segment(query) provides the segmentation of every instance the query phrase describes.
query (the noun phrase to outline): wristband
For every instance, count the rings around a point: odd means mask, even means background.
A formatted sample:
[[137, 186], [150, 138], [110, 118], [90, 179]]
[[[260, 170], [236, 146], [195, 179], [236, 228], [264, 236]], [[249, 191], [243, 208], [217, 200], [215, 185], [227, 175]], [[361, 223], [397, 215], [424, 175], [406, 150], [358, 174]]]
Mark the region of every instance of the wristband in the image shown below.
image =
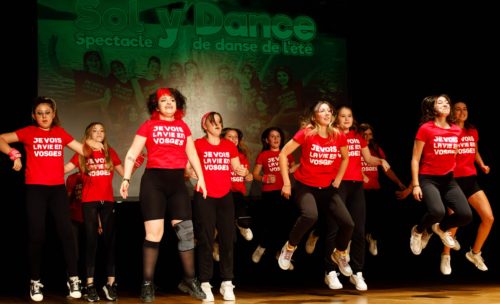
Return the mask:
[[22, 155], [21, 154], [17, 149], [13, 148], [12, 148], [8, 154], [11, 160], [13, 161], [17, 159], [21, 158]]
[[420, 185], [414, 185], [413, 188], [420, 187]]
[[126, 181], [126, 182], [130, 184], [130, 179], [126, 178], [123, 178], [122, 182]]

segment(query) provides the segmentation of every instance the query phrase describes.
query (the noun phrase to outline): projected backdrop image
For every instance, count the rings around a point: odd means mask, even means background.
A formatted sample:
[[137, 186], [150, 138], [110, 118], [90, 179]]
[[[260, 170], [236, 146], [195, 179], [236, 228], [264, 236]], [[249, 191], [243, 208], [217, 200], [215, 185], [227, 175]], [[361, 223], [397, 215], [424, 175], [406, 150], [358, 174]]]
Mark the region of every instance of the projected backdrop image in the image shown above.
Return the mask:
[[[235, 127], [243, 130], [245, 142], [251, 149], [250, 161], [254, 161], [261, 148], [260, 135], [267, 126], [278, 126], [284, 129], [288, 139], [297, 130], [303, 109], [319, 99], [325, 99], [335, 102], [346, 102], [346, 71], [345, 40], [325, 35], [318, 27], [313, 16], [288, 14], [285, 6], [281, 12], [268, 12], [264, 4], [238, 5], [238, 1], [196, 1], [116, 0], [100, 1], [38, 0], [39, 93], [56, 99], [62, 124], [75, 138], [81, 139], [86, 126], [93, 121], [103, 122], [106, 127], [108, 140], [123, 159], [139, 125], [149, 117], [145, 106], [147, 97], [159, 87], [176, 87], [187, 97], [187, 113], [184, 119], [191, 129], [194, 139], [203, 136], [200, 124], [201, 115], [211, 110], [222, 113], [225, 127]], [[141, 169], [134, 176], [130, 191], [132, 197], [137, 197]], [[114, 186], [117, 197], [120, 178], [115, 176]], [[67, 161], [72, 155], [68, 150], [66, 156]]]

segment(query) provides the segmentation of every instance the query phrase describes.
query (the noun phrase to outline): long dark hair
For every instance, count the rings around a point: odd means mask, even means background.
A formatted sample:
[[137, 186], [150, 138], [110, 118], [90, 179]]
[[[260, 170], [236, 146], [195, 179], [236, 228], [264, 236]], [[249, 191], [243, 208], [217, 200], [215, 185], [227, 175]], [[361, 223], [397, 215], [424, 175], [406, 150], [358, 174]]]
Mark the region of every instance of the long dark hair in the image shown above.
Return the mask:
[[[434, 107], [436, 102], [439, 97], [443, 97], [448, 101], [450, 106], [450, 111], [451, 109], [451, 100], [449, 96], [445, 94], [442, 94], [438, 95], [433, 95], [424, 97], [421, 104], [422, 117], [421, 118], [421, 124], [431, 121], [435, 119], [437, 115], [437, 113]], [[451, 114], [446, 117], [446, 121], [450, 124], [454, 123], [454, 118]]]
[[270, 150], [270, 145], [267, 141], [268, 138], [271, 131], [277, 131], [280, 135], [281, 139], [279, 149], [281, 150], [283, 147], [285, 143], [285, 137], [284, 133], [282, 129], [278, 127], [269, 127], [264, 130], [261, 135], [262, 151]]

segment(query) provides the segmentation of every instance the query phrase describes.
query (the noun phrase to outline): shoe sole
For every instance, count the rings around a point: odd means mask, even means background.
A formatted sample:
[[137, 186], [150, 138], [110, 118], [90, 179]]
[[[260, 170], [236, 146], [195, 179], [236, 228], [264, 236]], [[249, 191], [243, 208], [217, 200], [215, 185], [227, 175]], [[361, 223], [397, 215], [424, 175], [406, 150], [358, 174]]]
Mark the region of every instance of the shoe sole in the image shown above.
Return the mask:
[[329, 289], [334, 290], [338, 290], [343, 288], [343, 286], [342, 285], [335, 287], [331, 287], [328, 282], [328, 279], [326, 278], [325, 277], [324, 281], [326, 285], [327, 285]]
[[357, 284], [354, 282], [350, 280], [350, 283], [354, 285], [356, 290], [361, 291], [366, 291], [369, 289], [367, 288], [358, 288]]
[[474, 259], [470, 257], [470, 253], [468, 251], [465, 256], [466, 256], [467, 260], [469, 260], [478, 270], [483, 271], [487, 271], [488, 269], [489, 268], [484, 269], [484, 270], [478, 267], [474, 260], [472, 260]]
[[34, 298], [34, 297], [30, 295], [31, 300], [35, 302], [39, 302], [43, 301], [43, 296], [39, 299], [38, 300]]
[[105, 288], [103, 288], [103, 290], [105, 294], [107, 300], [110, 301], [115, 301], [117, 300], [117, 296], [116, 298], [111, 298], [113, 297], [109, 296], [109, 293], [107, 289]]

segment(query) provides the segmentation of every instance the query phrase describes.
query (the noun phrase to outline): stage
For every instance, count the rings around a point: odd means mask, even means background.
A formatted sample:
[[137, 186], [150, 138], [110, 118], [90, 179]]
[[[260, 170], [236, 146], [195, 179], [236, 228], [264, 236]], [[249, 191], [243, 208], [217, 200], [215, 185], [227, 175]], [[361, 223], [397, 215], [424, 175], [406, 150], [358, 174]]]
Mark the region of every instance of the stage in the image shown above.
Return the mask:
[[[296, 288], [255, 288], [235, 286], [236, 303], [240, 304], [307, 303], [331, 303], [354, 304], [404, 304], [408, 303], [415, 304], [464, 304], [469, 303], [492, 304], [500, 304], [500, 286], [496, 284], [455, 284], [445, 285], [421, 283], [417, 285], [383, 286], [377, 286], [365, 292], [356, 291], [350, 283], [345, 283], [343, 290], [330, 290], [325, 286], [319, 286], [315, 288], [300, 289]], [[154, 303], [158, 304], [177, 303], [191, 304], [201, 302], [172, 289], [171, 291], [157, 291]], [[53, 292], [45, 292], [45, 297], [43, 303], [89, 303], [81, 299], [70, 299], [66, 298], [63, 291], [59, 293]], [[119, 303], [141, 303], [138, 291], [119, 290]], [[29, 303], [29, 296], [26, 289], [26, 295], [19, 297], [0, 297], [0, 303]], [[234, 303], [230, 301], [224, 301], [214, 286], [213, 291], [215, 298], [215, 303]], [[104, 295], [100, 292], [101, 300], [97, 303], [113, 303], [115, 302], [103, 300]]]

